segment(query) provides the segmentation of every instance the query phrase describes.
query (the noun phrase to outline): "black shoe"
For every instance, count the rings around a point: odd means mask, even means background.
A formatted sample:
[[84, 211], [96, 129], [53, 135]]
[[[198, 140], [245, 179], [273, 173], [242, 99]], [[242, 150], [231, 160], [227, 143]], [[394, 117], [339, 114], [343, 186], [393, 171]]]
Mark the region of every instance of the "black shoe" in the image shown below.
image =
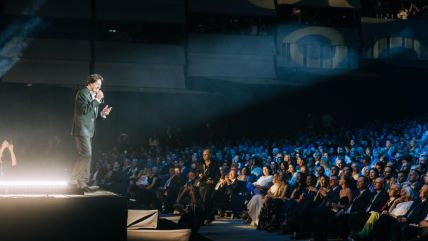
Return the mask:
[[206, 224], [209, 224], [213, 222], [215, 220], [213, 219], [208, 219], [207, 220], [206, 219], [204, 223]]
[[99, 190], [101, 188], [98, 186], [87, 186], [80, 188], [86, 193], [93, 193]]
[[72, 195], [84, 195], [84, 191], [82, 189], [75, 186], [71, 186], [73, 187], [69, 187], [67, 191], [67, 194]]

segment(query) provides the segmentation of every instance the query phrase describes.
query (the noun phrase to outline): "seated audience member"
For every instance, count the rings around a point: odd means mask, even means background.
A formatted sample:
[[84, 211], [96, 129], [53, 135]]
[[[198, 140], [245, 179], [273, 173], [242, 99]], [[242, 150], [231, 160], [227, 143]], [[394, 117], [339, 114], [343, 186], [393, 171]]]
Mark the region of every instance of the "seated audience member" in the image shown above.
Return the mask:
[[425, 219], [428, 213], [428, 204], [427, 200], [428, 196], [428, 185], [423, 185], [419, 192], [420, 203], [418, 206], [414, 207], [413, 212], [407, 214], [407, 217], [399, 219], [399, 223], [391, 227], [392, 240], [410, 240], [417, 237], [419, 230], [415, 228]]
[[220, 215], [220, 216], [224, 216], [225, 210], [226, 210], [227, 200], [226, 192], [228, 184], [228, 179], [230, 178], [226, 174], [223, 168], [220, 168], [220, 177], [214, 188], [213, 197], [212, 196], [213, 201], [213, 205], [216, 212], [217, 211]]
[[323, 175], [319, 177], [319, 187], [313, 201], [315, 202], [313, 203], [317, 206], [324, 201], [327, 196], [329, 189], [329, 180], [327, 176]]
[[240, 171], [240, 175], [238, 176], [238, 180], [242, 181], [246, 183], [251, 183], [253, 179], [252, 175], [249, 172], [247, 167], [243, 167]]
[[136, 183], [137, 187], [136, 194], [136, 199], [142, 204], [144, 208], [149, 209], [160, 209], [160, 203], [156, 196], [156, 192], [160, 184], [160, 179], [157, 175], [157, 168], [153, 167], [154, 168], [145, 168], [143, 171], [143, 175], [138, 179]]
[[415, 192], [419, 192], [420, 188], [424, 185], [424, 180], [421, 179], [419, 171], [415, 170], [416, 169], [411, 169], [409, 172], [408, 176], [408, 180], [407, 185], [409, 185]]
[[197, 188], [192, 181], [188, 181], [183, 187], [178, 196], [176, 202], [174, 206], [175, 209], [181, 216], [178, 223], [183, 225], [188, 228], [192, 229], [192, 231], [197, 231], [202, 223], [203, 215], [200, 201], [201, 199]]
[[128, 192], [129, 197], [134, 197], [134, 199], [136, 195], [135, 192], [137, 189], [136, 182], [143, 176], [144, 170], [139, 168], [138, 161], [137, 159], [132, 160], [131, 173], [129, 177], [128, 176], [129, 181], [128, 188], [127, 194]]
[[304, 198], [304, 194], [306, 190], [306, 175], [303, 174], [299, 172], [297, 172], [296, 177], [296, 183], [294, 186], [290, 186], [291, 192], [291, 194], [286, 196], [284, 199], [285, 199], [284, 206], [280, 214], [284, 217], [284, 221], [282, 223], [283, 228], [287, 231], [284, 232], [294, 232], [294, 226], [289, 224], [289, 218], [292, 218], [294, 214], [294, 211], [293, 211]]
[[[331, 212], [324, 212], [323, 218], [317, 217], [320, 226], [314, 230], [314, 240], [326, 240], [328, 234], [334, 234], [343, 236], [346, 235], [347, 229], [347, 218], [346, 214], [352, 213], [353, 209], [354, 201], [361, 199], [354, 208], [360, 208], [364, 199], [369, 199], [370, 195], [369, 191], [365, 189], [363, 179], [367, 181], [367, 177], [360, 177], [357, 182], [357, 186], [360, 190], [360, 195], [356, 196], [357, 197], [353, 196], [352, 191], [349, 186], [352, 180], [351, 176], [342, 176], [339, 181], [339, 184], [341, 188], [339, 194], [339, 199], [338, 203], [334, 203], [330, 204]], [[367, 182], [364, 183], [367, 185]]]
[[179, 192], [182, 185], [182, 182], [179, 168], [175, 168], [171, 167], [170, 169], [169, 167], [169, 177], [166, 181], [163, 187], [160, 188], [158, 192], [158, 198], [163, 206], [162, 211], [168, 213], [173, 211], [173, 205], [177, 199], [178, 193]]
[[267, 166], [264, 166], [262, 170], [263, 175], [261, 177], [260, 176], [256, 182], [254, 182], [251, 188], [251, 192], [255, 194], [255, 195], [264, 194], [265, 194], [268, 189], [269, 189], [271, 185], [273, 180], [273, 176], [271, 175], [270, 170]]
[[383, 177], [385, 180], [385, 189], [388, 190], [389, 190], [390, 186], [394, 184], [396, 182], [395, 177], [396, 173], [394, 168], [390, 166], [386, 166], [384, 170]]
[[369, 171], [369, 181], [368, 188], [370, 191], [371, 192], [375, 192], [375, 187], [374, 189], [376, 179], [379, 177], [379, 173], [378, 169], [374, 168], [371, 168]]
[[409, 187], [405, 187], [401, 188], [395, 184], [389, 189], [388, 194], [389, 198], [385, 205], [379, 211], [371, 211], [369, 217], [363, 227], [359, 232], [353, 233], [352, 232], [351, 237], [355, 239], [367, 238], [371, 232], [375, 224], [379, 219], [381, 215], [389, 215], [395, 218], [405, 215], [405, 214], [413, 203], [413, 190]]
[[291, 164], [288, 164], [288, 168], [286, 172], [286, 176], [285, 180], [288, 180], [289, 185], [292, 186], [296, 185], [296, 177], [297, 173], [293, 164], [289, 163]]
[[405, 185], [407, 181], [407, 176], [405, 171], [399, 171], [397, 174], [396, 183], [401, 185]]
[[280, 213], [282, 208], [284, 204], [285, 196], [287, 192], [288, 184], [284, 180], [285, 175], [282, 173], [274, 174], [274, 180], [273, 184], [268, 191], [267, 195], [265, 196], [265, 200], [261, 211], [259, 215], [259, 220], [257, 228], [260, 229], [265, 229], [269, 231], [273, 231], [279, 228], [280, 220]]
[[416, 239], [413, 234], [414, 233], [408, 233], [410, 234], [406, 237], [404, 237], [408, 239], [406, 240], [419, 240], [424, 241], [428, 240], [428, 215], [426, 216], [424, 220], [420, 221], [419, 224], [416, 229], [417, 234], [416, 235]]
[[176, 200], [176, 202], [175, 206], [176, 210], [180, 212], [180, 213], [184, 212], [187, 208], [195, 208], [200, 206], [200, 197], [199, 193], [197, 189], [192, 181], [187, 181], [180, 192]]
[[[326, 196], [324, 200], [316, 207], [312, 211], [313, 223], [314, 223], [312, 227], [310, 227], [311, 230], [315, 239], [322, 239], [325, 234], [326, 236], [327, 221], [329, 218], [334, 216], [338, 209], [341, 201], [343, 206], [348, 203], [352, 200], [352, 193], [345, 181], [345, 177], [341, 178], [340, 182], [338, 176], [331, 176], [329, 182], [329, 188]], [[346, 191], [341, 191], [341, 186], [344, 187]]]
[[361, 230], [364, 226], [366, 222], [369, 218], [371, 214], [371, 212], [375, 212], [380, 213], [382, 209], [385, 205], [388, 200], [388, 194], [385, 190], [385, 180], [379, 176], [376, 180], [374, 185], [375, 193], [373, 193], [368, 206], [366, 210], [350, 214], [348, 226], [352, 232], [357, 232]]
[[237, 172], [236, 169], [232, 169], [229, 173], [227, 181], [226, 194], [227, 203], [226, 205], [226, 209], [232, 211], [232, 217], [239, 216], [245, 209], [246, 211], [246, 207], [245, 203], [249, 195], [246, 188], [246, 182], [244, 181], [240, 181], [237, 176]]
[[121, 186], [123, 175], [122, 175], [120, 163], [117, 161], [115, 161], [112, 166], [111, 164], [107, 165], [107, 170], [104, 177], [104, 183], [103, 188], [104, 188], [115, 193], [120, 193], [121, 191]]
[[196, 173], [192, 171], [189, 171], [187, 174], [186, 184], [187, 183], [191, 183], [196, 187], [200, 186], [199, 185], [199, 179], [196, 175]]
[[358, 179], [356, 184], [358, 192], [353, 199], [352, 202], [346, 210], [342, 209], [337, 215], [336, 213], [336, 218], [333, 222], [331, 227], [337, 228], [337, 234], [344, 239], [348, 237], [350, 233], [350, 228], [349, 224], [351, 216], [360, 213], [365, 212], [372, 203], [370, 201], [372, 197], [372, 193], [368, 190], [368, 178], [364, 176], [360, 176]]
[[[408, 226], [416, 224], [423, 220], [426, 216], [428, 211], [427, 205], [428, 189], [428, 185], [424, 185], [421, 189], [419, 193], [419, 200], [415, 202], [411, 203], [410, 208], [403, 207], [401, 211], [391, 215], [381, 215], [378, 220], [375, 224], [372, 231], [371, 236], [375, 238], [378, 241], [396, 240], [400, 240], [403, 231], [405, 231]], [[406, 207], [410, 204], [406, 203]], [[404, 189], [407, 190], [406, 186]], [[404, 206], [405, 204], [401, 205]]]
[[[264, 203], [264, 199], [266, 192], [262, 191], [267, 189], [267, 193], [272, 188], [271, 184], [272, 184], [273, 177], [274, 176], [270, 175], [268, 167], [264, 166], [266, 167], [263, 167], [263, 175], [264, 176], [260, 177], [258, 181], [254, 183], [255, 189], [258, 190], [256, 193], [247, 204], [248, 221], [252, 220], [251, 221], [251, 224], [257, 227], [260, 211]], [[276, 189], [278, 187], [276, 187], [272, 189]]]
[[356, 182], [359, 176], [361, 171], [360, 172], [360, 167], [358, 163], [357, 162], [353, 162], [351, 165], [352, 171], [352, 177]]
[[310, 237], [310, 229], [306, 228], [313, 225], [312, 219], [307, 218], [311, 213], [312, 208], [314, 208], [314, 199], [318, 192], [318, 189], [315, 188], [316, 180], [314, 175], [310, 174], [306, 176], [306, 187], [301, 198], [298, 201], [296, 207], [292, 209], [289, 213], [287, 222], [290, 228], [291, 228], [296, 232], [290, 239], [302, 239]]

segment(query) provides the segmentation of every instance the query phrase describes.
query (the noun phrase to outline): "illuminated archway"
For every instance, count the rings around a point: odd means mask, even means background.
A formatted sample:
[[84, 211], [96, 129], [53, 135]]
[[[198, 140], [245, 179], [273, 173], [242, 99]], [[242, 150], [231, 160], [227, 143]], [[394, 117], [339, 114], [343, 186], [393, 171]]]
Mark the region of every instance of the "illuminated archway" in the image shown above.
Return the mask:
[[[411, 38], [398, 36], [390, 36], [392, 37], [387, 37], [381, 38], [376, 40], [372, 47], [373, 51], [373, 56], [371, 57], [375, 59], [380, 58], [380, 57], [384, 51], [389, 50], [395, 48], [401, 48], [413, 51], [416, 55], [418, 59], [421, 59], [422, 50], [423, 46], [420, 42], [419, 40]], [[391, 42], [397, 41], [398, 39], [399, 44], [392, 44], [392, 48], [391, 46]], [[406, 42], [413, 42], [411, 46], [407, 45]], [[390, 43], [389, 47], [388, 45], [388, 40]]]
[[[337, 48], [340, 46], [344, 46], [345, 42], [343, 37], [341, 33], [336, 30], [331, 28], [321, 27], [305, 27], [307, 28], [302, 28], [295, 31], [289, 34], [283, 39], [283, 43], [296, 43], [303, 38], [309, 36], [321, 36], [326, 39], [330, 40], [330, 45]], [[341, 52], [336, 49], [332, 58], [333, 62], [332, 63], [332, 68], [337, 67], [341, 62], [346, 55], [347, 57], [347, 48], [345, 45], [345, 48], [341, 48]], [[293, 61], [297, 63], [305, 57], [299, 48], [290, 48], [290, 56]], [[306, 57], [312, 58], [308, 54]]]

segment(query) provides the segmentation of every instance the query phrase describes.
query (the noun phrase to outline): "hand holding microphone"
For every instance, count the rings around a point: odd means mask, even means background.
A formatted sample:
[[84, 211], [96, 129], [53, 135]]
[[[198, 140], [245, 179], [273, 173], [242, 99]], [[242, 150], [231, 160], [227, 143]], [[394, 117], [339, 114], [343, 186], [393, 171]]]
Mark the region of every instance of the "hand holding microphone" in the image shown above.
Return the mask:
[[95, 99], [96, 99], [100, 102], [102, 102], [104, 98], [104, 95], [102, 91], [100, 90], [99, 89], [96, 93]]

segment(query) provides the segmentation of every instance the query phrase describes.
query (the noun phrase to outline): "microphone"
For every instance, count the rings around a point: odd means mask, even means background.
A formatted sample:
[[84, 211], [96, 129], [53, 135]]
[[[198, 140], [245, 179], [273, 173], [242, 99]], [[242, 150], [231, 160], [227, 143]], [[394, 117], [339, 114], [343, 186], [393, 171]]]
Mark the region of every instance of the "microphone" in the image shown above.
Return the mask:
[[[101, 100], [100, 98], [100, 103], [104, 103], [104, 96]], [[97, 93], [101, 90], [99, 90], [94, 93], [96, 93], [95, 97], [99, 94]]]

